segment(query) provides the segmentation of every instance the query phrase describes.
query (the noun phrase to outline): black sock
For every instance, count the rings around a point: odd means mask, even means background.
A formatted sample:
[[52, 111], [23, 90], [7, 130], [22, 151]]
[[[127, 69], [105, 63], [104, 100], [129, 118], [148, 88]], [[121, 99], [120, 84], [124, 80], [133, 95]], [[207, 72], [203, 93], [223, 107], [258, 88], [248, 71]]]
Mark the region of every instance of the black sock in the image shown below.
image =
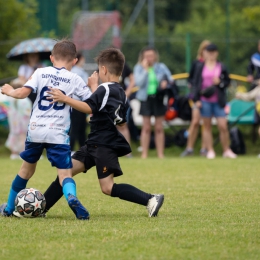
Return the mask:
[[144, 192], [131, 185], [127, 184], [114, 184], [112, 188], [111, 197], [119, 197], [120, 199], [135, 203], [146, 206], [148, 202], [148, 201], [152, 196], [153, 195]]
[[59, 182], [59, 178], [57, 177], [55, 181], [51, 183], [51, 184], [45, 192], [44, 194], [46, 201], [46, 206], [45, 211], [47, 212], [63, 195], [62, 187]]

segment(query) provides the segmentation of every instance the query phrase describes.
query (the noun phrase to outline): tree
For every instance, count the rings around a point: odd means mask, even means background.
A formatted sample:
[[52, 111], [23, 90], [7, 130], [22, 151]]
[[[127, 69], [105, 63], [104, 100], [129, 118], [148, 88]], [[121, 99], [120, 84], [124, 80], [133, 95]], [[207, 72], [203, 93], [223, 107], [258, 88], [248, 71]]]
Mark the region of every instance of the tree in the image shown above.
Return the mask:
[[0, 42], [1, 46], [0, 51], [0, 79], [17, 75], [18, 63], [9, 61], [6, 59], [6, 55], [14, 45], [21, 41], [25, 39], [36, 37], [39, 30], [39, 24], [36, 16], [37, 10], [37, 4], [35, 0], [25, 0], [24, 2], [20, 2], [15, 0], [0, 0], [0, 22], [1, 26], [0, 35]]

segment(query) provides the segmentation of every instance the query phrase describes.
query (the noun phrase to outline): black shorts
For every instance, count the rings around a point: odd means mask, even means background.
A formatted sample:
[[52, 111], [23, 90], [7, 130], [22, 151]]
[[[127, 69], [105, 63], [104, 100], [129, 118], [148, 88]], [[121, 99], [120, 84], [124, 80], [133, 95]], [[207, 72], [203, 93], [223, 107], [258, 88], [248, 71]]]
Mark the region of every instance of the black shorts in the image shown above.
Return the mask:
[[108, 147], [103, 146], [87, 145], [89, 146], [85, 145], [81, 147], [79, 151], [75, 152], [72, 157], [72, 158], [81, 162], [85, 164], [85, 169], [84, 173], [88, 170], [94, 166], [96, 166], [97, 174], [99, 179], [105, 178], [112, 174], [116, 177], [122, 175], [123, 173], [120, 166], [118, 159], [117, 153], [112, 149]]
[[157, 117], [160, 116], [164, 116], [166, 112], [166, 107], [163, 103], [163, 99], [161, 98], [159, 98], [155, 95], [151, 96], [148, 96], [147, 100], [145, 101], [141, 101], [140, 114], [140, 115], [145, 116], [153, 116]]

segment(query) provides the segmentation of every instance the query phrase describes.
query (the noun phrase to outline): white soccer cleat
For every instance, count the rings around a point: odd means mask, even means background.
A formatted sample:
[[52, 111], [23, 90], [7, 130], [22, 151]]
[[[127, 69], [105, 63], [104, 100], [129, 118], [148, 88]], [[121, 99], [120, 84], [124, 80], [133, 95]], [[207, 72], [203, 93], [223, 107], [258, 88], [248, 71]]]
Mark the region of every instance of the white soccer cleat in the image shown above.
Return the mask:
[[149, 200], [147, 205], [148, 215], [149, 217], [153, 217], [157, 216], [158, 213], [164, 201], [164, 195], [162, 194], [152, 194], [152, 198]]

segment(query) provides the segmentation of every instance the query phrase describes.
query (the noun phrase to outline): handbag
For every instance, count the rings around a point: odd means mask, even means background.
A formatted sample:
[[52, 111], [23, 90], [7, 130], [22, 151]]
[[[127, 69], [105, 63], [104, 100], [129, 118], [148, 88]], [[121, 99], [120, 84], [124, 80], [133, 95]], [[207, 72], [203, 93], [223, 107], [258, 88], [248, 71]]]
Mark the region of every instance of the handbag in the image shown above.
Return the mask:
[[216, 86], [214, 85], [212, 86], [211, 86], [201, 90], [200, 93], [201, 96], [208, 98], [215, 94], [216, 88]]

